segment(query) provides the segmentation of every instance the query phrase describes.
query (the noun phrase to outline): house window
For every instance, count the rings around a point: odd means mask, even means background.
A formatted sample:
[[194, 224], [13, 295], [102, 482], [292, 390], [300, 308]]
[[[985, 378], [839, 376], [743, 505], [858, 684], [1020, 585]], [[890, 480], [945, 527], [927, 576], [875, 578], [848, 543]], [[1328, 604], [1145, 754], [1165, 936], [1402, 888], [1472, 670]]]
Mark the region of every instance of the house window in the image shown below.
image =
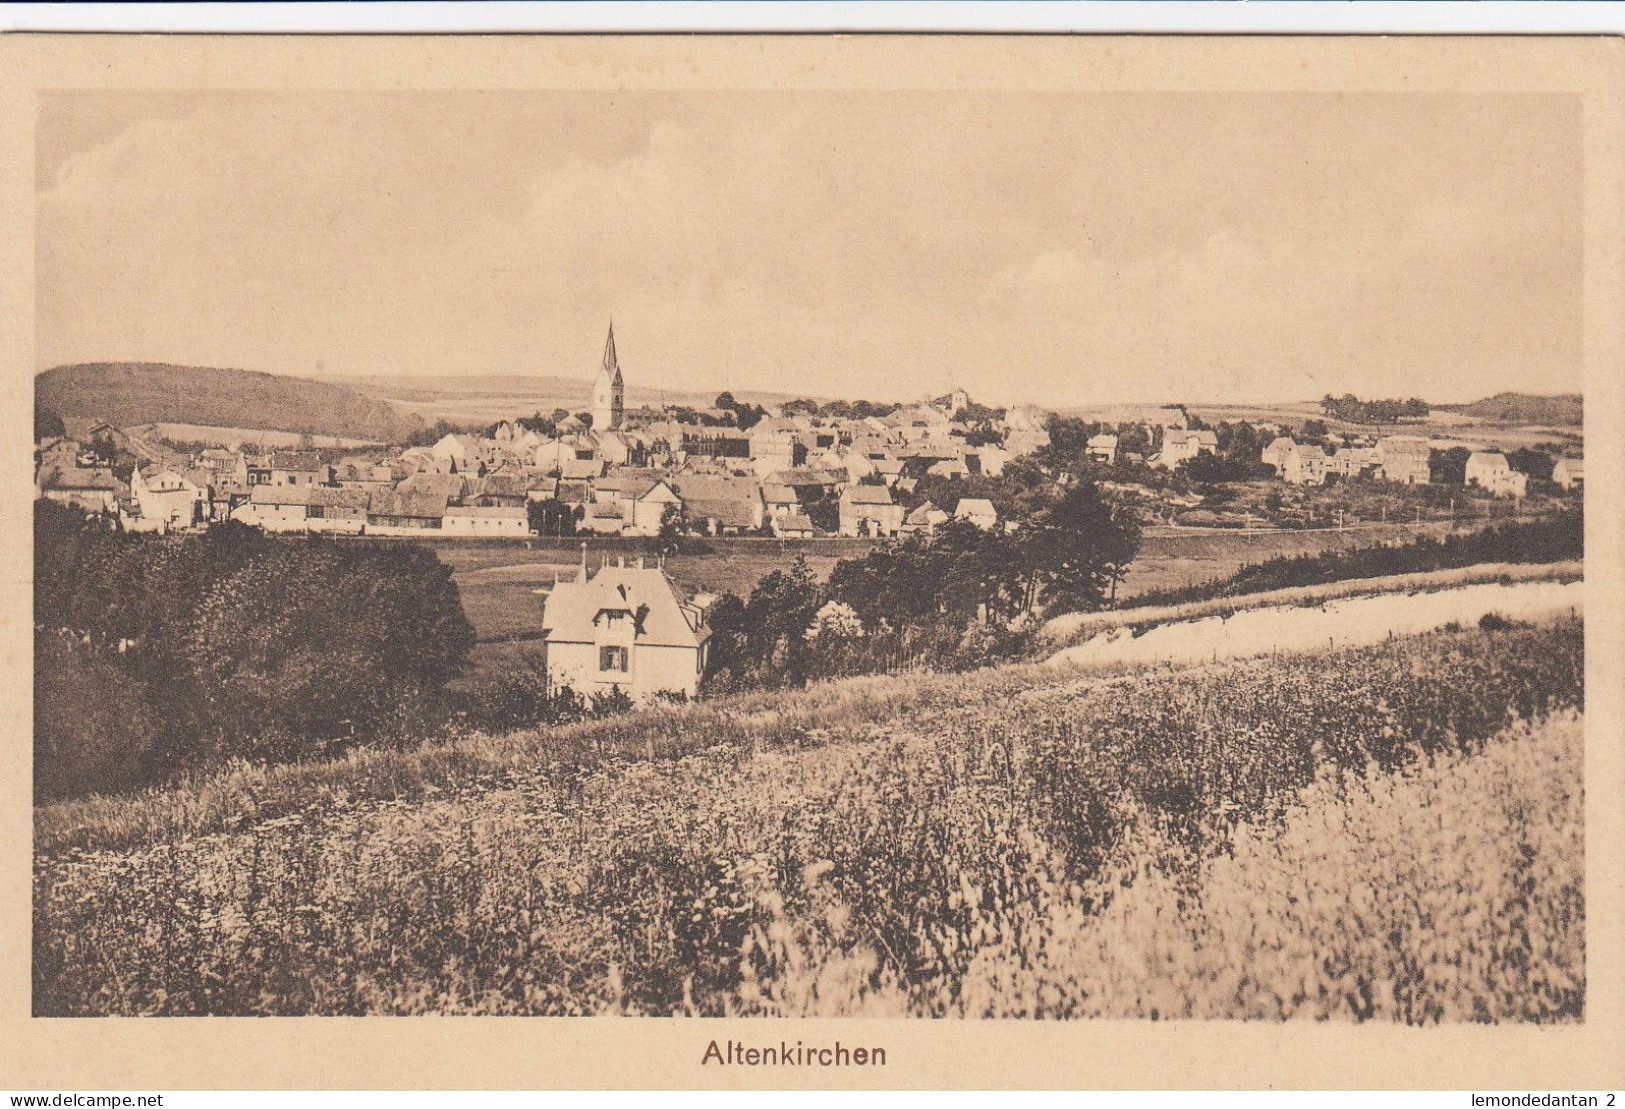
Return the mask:
[[623, 647], [609, 646], [600, 648], [599, 654], [600, 662], [600, 671], [611, 671], [624, 673], [628, 670], [629, 656], [628, 648]]

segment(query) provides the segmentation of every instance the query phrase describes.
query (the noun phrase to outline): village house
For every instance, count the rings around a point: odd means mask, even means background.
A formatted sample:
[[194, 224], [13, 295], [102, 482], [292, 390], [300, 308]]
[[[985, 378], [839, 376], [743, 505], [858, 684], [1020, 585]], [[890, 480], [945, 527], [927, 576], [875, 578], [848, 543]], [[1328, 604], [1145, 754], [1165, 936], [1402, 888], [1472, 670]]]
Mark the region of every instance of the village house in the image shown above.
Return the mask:
[[1171, 470], [1183, 462], [1193, 459], [1202, 453], [1213, 453], [1217, 448], [1216, 434], [1210, 430], [1188, 430], [1181, 428], [1170, 428], [1164, 432], [1161, 453], [1152, 461], [1152, 465]]
[[810, 517], [800, 512], [788, 512], [773, 515], [771, 519], [772, 529], [775, 535], [781, 538], [812, 538], [816, 532]]
[[547, 593], [542, 616], [543, 656], [547, 684], [551, 693], [566, 688], [587, 697], [618, 691], [643, 704], [661, 695], [696, 696], [708, 661], [707, 600], [704, 596], [688, 602], [662, 568], [645, 566], [640, 559], [634, 564], [605, 565], [591, 574], [584, 564], [574, 580], [560, 581]]
[[691, 527], [696, 527], [714, 535], [736, 534], [761, 530], [767, 515], [760, 486], [752, 479], [718, 475], [682, 474], [676, 478], [674, 487], [677, 495], [681, 497], [684, 517]]
[[1552, 475], [1552, 481], [1565, 490], [1571, 490], [1584, 485], [1583, 459], [1561, 458], [1554, 465]]
[[1296, 444], [1286, 457], [1281, 476], [1287, 483], [1297, 485], [1324, 485], [1329, 469], [1329, 459], [1324, 449], [1317, 444]]
[[956, 520], [964, 520], [985, 531], [991, 531], [998, 526], [998, 514], [992, 503], [985, 498], [960, 498], [953, 514]]
[[230, 519], [273, 532], [302, 532], [306, 531], [313, 486], [291, 485], [277, 486], [261, 482], [250, 487], [248, 500], [231, 511]]
[[1261, 454], [1261, 461], [1265, 464], [1271, 466], [1279, 476], [1284, 473], [1287, 460], [1297, 445], [1291, 437], [1280, 436], [1273, 439], [1263, 450]]
[[271, 453], [267, 467], [269, 483], [277, 486], [300, 485], [318, 485], [327, 484], [330, 478], [329, 469], [314, 452], [277, 450]]
[[934, 534], [938, 527], [947, 522], [950, 518], [948, 513], [927, 500], [906, 514], [901, 530], [905, 534]]
[[1109, 466], [1115, 463], [1119, 439], [1117, 435], [1106, 433], [1100, 433], [1089, 437], [1086, 446], [1086, 455], [1089, 460]]
[[170, 469], [151, 465], [131, 471], [130, 494], [137, 505], [142, 528], [165, 532], [193, 527], [207, 516], [209, 498], [206, 487], [202, 488]]
[[331, 534], [360, 534], [365, 531], [371, 494], [366, 488], [318, 487], [309, 488], [306, 527], [308, 532]]
[[127, 487], [106, 467], [75, 468], [42, 469], [39, 479], [39, 495], [46, 499], [95, 515], [115, 515], [119, 508], [119, 498], [127, 494]]
[[1376, 445], [1376, 456], [1379, 476], [1385, 481], [1402, 484], [1428, 484], [1431, 479], [1431, 449], [1429, 441], [1425, 438], [1416, 436], [1390, 436], [1379, 439]]
[[849, 537], [864, 536], [878, 537], [895, 535], [900, 531], [906, 514], [904, 507], [894, 503], [890, 489], [884, 486], [858, 485], [849, 487], [840, 494], [838, 513], [840, 535]]
[[1506, 457], [1502, 453], [1478, 451], [1471, 454], [1466, 462], [1465, 483], [1469, 486], [1477, 486], [1496, 496], [1524, 496], [1527, 488], [1527, 475], [1511, 469]]
[[987, 445], [976, 449], [967, 456], [967, 463], [974, 459], [979, 473], [994, 478], [1002, 476], [1005, 466], [1012, 456], [1010, 452], [999, 446]]
[[786, 484], [768, 483], [762, 486], [762, 494], [766, 510], [770, 516], [793, 514], [800, 510], [801, 500], [795, 488]]
[[369, 496], [366, 530], [368, 534], [385, 535], [418, 536], [427, 531], [440, 531], [447, 506], [447, 496], [441, 491], [412, 492], [396, 489], [372, 491]]

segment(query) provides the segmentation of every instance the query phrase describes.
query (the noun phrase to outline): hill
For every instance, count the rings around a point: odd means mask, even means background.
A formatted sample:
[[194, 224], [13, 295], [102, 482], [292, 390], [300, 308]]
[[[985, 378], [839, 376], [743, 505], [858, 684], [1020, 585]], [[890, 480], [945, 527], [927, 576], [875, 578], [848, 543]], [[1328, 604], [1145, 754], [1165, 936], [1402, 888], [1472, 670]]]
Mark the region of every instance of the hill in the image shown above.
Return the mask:
[[[427, 423], [437, 419], [468, 423], [484, 423], [563, 408], [575, 412], [590, 406], [591, 384], [590, 379], [552, 375], [489, 374], [460, 376], [335, 376], [331, 380], [421, 416]], [[667, 404], [704, 408], [712, 405], [719, 391], [707, 392], [664, 390], [631, 384], [626, 389], [626, 403], [629, 408]], [[735, 397], [743, 403], [774, 405], [793, 399], [792, 394], [734, 390]]]
[[1583, 397], [1578, 394], [1565, 394], [1545, 396], [1508, 392], [1502, 393], [1464, 405], [1435, 405], [1437, 409], [1457, 412], [1475, 419], [1522, 424], [1550, 426], [1580, 426], [1583, 421]]
[[369, 440], [396, 441], [420, 426], [417, 417], [402, 413], [388, 402], [342, 385], [252, 371], [153, 363], [92, 363], [55, 367], [35, 378], [35, 404], [67, 417], [98, 417], [120, 427], [165, 423], [260, 429]]

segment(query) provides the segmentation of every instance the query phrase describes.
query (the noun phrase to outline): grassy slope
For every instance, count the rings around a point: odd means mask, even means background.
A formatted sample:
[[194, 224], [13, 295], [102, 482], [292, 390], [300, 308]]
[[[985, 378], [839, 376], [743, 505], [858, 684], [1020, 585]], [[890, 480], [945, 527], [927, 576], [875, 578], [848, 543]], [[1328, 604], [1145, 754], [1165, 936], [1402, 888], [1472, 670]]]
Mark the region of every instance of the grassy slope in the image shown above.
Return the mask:
[[[1431, 635], [1362, 650], [1107, 679], [1021, 668], [942, 678], [876, 679], [653, 713], [590, 725], [288, 771], [140, 801], [42, 810], [36, 871], [36, 1012], [731, 1012], [789, 1014], [1085, 1015], [1094, 1012], [1381, 1016], [1402, 1019], [1562, 1019], [1577, 1015], [1576, 862], [1561, 831], [1542, 838], [1533, 798], [1572, 821], [1541, 751], [1439, 786], [1475, 785], [1431, 841], [1437, 805], [1397, 839], [1383, 831], [1350, 849], [1300, 831], [1298, 808], [1336, 820], [1345, 799], [1324, 782], [1340, 768], [1370, 777], [1409, 765], [1419, 751], [1449, 761], [1473, 752], [1515, 716], [1536, 717], [1577, 704], [1581, 631], [1570, 622], [1542, 630]], [[1106, 959], [1069, 959], [1066, 947], [1126, 875], [1171, 875], [1184, 890], [1229, 838], [1280, 872], [1233, 875], [1218, 893], [1316, 877], [1310, 906], [1271, 917], [1290, 954], [1339, 932], [1369, 879], [1360, 852], [1386, 853], [1394, 911], [1423, 895], [1440, 922], [1350, 951], [1365, 961], [1304, 980], [1276, 947], [1250, 951], [1247, 927], [1188, 957], [1194, 967], [1251, 966], [1281, 1013], [1214, 975], [1166, 978], [1147, 971], [1139, 994], [1091, 987], [1098, 967], [1130, 982], [1139, 945], [1208, 936], [1148, 881], [1149, 914]], [[1476, 805], [1486, 801], [1535, 862], [1528, 875], [1478, 844]], [[1525, 912], [1538, 945], [1521, 968], [1484, 951], [1512, 950], [1522, 933], [1500, 910]], [[66, 850], [77, 823], [114, 851], [85, 856]], [[1379, 813], [1386, 830], [1417, 797], [1403, 793]], [[1401, 979], [1429, 1004], [1397, 1005]], [[1296, 793], [1321, 788], [1320, 810]]]
[[120, 427], [154, 423], [196, 424], [217, 427], [253, 428], [388, 441], [401, 438], [416, 424], [387, 403], [342, 386], [300, 378], [239, 370], [146, 363], [93, 363], [58, 367], [39, 374], [35, 380], [36, 404], [66, 416], [98, 417]]

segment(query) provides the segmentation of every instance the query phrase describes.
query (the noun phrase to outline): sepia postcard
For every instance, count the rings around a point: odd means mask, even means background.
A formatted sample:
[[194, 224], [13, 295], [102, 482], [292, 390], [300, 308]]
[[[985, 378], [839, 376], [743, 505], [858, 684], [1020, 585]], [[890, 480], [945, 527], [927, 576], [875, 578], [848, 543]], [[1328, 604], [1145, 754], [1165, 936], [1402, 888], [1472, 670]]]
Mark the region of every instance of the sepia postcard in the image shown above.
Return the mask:
[[978, 35], [300, 37], [16, 35], [0, 40], [0, 339], [4, 345], [7, 740], [0, 1085], [34, 1089], [725, 1087], [1421, 1088], [1570, 1094], [1622, 1084], [1622, 551], [1625, 48], [1608, 38], [1192, 38]]

